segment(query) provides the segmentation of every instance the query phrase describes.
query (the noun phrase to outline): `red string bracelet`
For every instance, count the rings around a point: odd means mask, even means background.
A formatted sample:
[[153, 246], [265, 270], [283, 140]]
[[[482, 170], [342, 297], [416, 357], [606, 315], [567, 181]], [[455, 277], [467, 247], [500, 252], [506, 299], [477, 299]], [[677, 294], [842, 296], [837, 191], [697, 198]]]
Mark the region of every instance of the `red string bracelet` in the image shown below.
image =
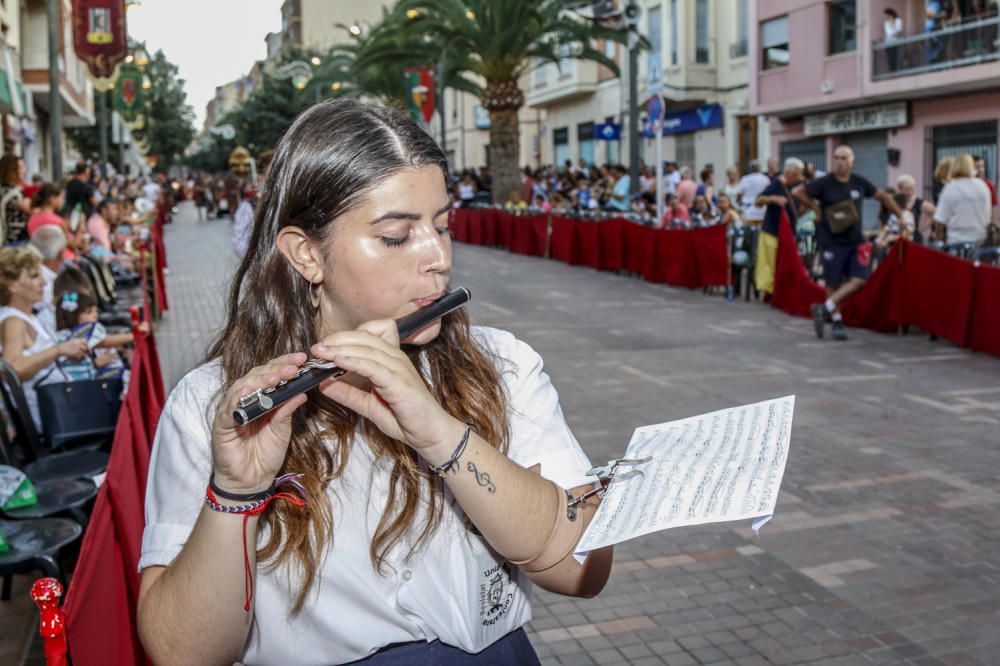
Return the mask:
[[[210, 509], [223, 513], [243, 515], [243, 547], [245, 574], [245, 599], [244, 610], [249, 612], [253, 595], [253, 579], [247, 543], [247, 524], [249, 517], [261, 514], [272, 501], [279, 499], [287, 500], [298, 506], [304, 506], [306, 494], [304, 489], [298, 481], [302, 474], [287, 474], [276, 478], [269, 489], [263, 493], [243, 496], [225, 493], [226, 497], [238, 501], [240, 497], [253, 498], [250, 502], [239, 505], [226, 505], [219, 503], [213, 488], [215, 479], [211, 479], [206, 489], [205, 503]], [[285, 485], [291, 486], [298, 494], [278, 489]]]

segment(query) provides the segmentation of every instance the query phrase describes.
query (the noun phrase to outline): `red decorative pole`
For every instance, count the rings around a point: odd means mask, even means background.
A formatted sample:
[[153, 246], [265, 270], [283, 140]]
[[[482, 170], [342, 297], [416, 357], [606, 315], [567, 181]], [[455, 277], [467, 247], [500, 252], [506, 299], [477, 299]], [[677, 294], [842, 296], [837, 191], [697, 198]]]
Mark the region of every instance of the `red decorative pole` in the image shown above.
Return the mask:
[[67, 646], [65, 634], [65, 615], [60, 606], [60, 599], [63, 592], [62, 586], [55, 578], [47, 577], [39, 579], [33, 584], [30, 594], [32, 599], [39, 608], [40, 616], [40, 625], [39, 632], [44, 640], [44, 648], [47, 666], [67, 666]]

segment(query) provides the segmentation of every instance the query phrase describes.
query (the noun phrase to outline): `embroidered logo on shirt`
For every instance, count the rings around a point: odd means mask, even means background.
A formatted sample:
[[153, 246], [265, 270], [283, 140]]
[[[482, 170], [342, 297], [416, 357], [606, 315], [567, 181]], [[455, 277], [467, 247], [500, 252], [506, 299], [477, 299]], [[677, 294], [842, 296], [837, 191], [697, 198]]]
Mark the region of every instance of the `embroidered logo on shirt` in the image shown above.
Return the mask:
[[509, 610], [513, 601], [516, 587], [513, 583], [511, 575], [511, 565], [506, 562], [482, 571], [482, 577], [484, 582], [480, 584], [480, 613], [482, 626], [490, 626], [497, 623]]

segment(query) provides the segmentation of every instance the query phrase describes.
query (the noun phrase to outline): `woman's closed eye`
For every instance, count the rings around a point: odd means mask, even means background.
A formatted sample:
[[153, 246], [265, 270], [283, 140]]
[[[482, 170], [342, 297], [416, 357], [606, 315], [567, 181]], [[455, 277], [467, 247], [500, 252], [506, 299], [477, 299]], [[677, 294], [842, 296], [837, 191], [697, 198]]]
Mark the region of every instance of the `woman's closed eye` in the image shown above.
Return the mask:
[[[386, 246], [393, 247], [401, 246], [410, 240], [411, 235], [408, 231], [405, 235], [401, 236], [384, 235], [380, 236], [380, 239]], [[442, 227], [435, 227], [435, 231], [442, 236], [450, 234], [450, 228], [446, 226]]]

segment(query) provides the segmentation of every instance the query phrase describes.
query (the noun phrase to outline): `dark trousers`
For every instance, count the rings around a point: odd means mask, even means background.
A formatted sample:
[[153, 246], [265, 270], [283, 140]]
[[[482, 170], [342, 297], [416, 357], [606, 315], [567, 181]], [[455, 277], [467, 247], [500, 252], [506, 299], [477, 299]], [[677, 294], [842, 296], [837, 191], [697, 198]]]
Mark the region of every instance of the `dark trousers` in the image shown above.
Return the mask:
[[385, 647], [370, 657], [351, 663], [378, 666], [538, 666], [540, 662], [523, 629], [519, 628], [496, 642], [478, 654], [470, 654], [459, 648], [446, 645], [436, 640], [432, 642], [414, 642]]

